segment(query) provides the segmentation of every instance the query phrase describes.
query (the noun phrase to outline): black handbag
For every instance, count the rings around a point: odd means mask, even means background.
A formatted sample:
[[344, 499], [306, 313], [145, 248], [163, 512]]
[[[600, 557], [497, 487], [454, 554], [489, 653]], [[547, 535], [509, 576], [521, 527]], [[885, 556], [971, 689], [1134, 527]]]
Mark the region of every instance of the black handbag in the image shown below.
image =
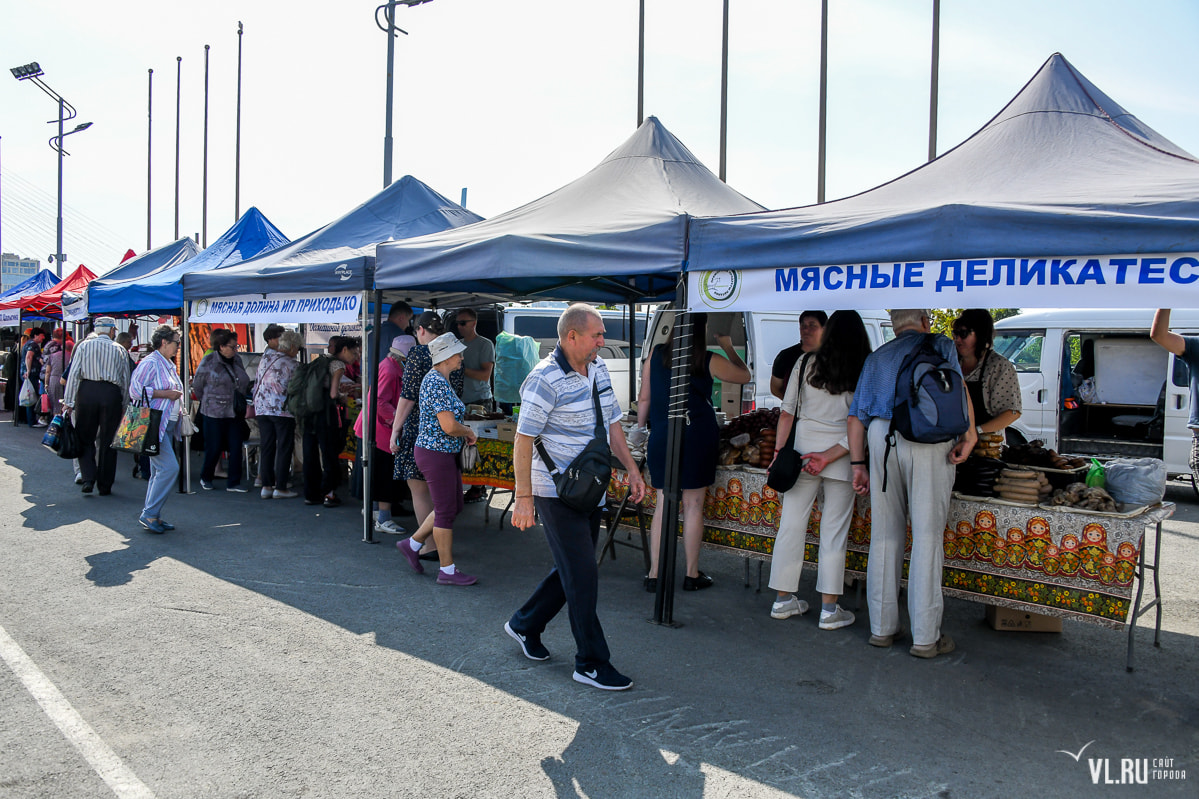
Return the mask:
[[[790, 432], [784, 445], [777, 453], [768, 473], [767, 485], [777, 492], [783, 493], [791, 489], [795, 484], [803, 469], [803, 460], [801, 455], [794, 447], [794, 441], [799, 419], [796, 412]], [[799, 373], [801, 384], [806, 370], [806, 363], [811, 353], [805, 353], [801, 362]]]
[[559, 500], [576, 512], [588, 516], [595, 511], [606, 494], [611, 478], [611, 452], [604, 429], [598, 388], [593, 385], [593, 401], [596, 421], [594, 436], [581, 453], [574, 458], [563, 470], [559, 470], [544, 447], [540, 437], [535, 438], [534, 443], [553, 480]]
[[82, 443], [70, 417], [64, 415], [59, 434], [59, 447], [56, 454], [61, 458], [71, 460], [79, 457], [82, 453]]

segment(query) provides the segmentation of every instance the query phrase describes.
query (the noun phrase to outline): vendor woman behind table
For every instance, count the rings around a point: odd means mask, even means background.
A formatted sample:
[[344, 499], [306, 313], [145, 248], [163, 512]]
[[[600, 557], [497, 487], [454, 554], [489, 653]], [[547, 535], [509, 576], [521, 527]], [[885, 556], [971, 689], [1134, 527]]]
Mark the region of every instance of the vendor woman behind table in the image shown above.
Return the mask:
[[953, 337], [965, 382], [971, 401], [978, 434], [1001, 432], [1018, 419], [1023, 411], [1018, 377], [1013, 363], [993, 350], [994, 322], [990, 312], [985, 309], [966, 309], [952, 324]]
[[[715, 482], [719, 432], [712, 403], [713, 377], [727, 383], [745, 384], [752, 380], [752, 375], [735, 350], [729, 335], [717, 335], [716, 340], [728, 357], [707, 351], [707, 313], [691, 314], [692, 344], [689, 359], [688, 427], [683, 442], [680, 482], [682, 490], [683, 531], [686, 568], [683, 590], [691, 591], [709, 588], [714, 581], [697, 568], [703, 532], [703, 506], [707, 488]], [[666, 342], [655, 348], [643, 367], [637, 414], [638, 424], [644, 426], [647, 420], [651, 422], [647, 453], [651, 484], [657, 491], [657, 500], [651, 528], [651, 567], [644, 584], [647, 591], [654, 592], [657, 587], [659, 541], [663, 523], [662, 515], [666, 462], [667, 412], [670, 390], [672, 334]]]

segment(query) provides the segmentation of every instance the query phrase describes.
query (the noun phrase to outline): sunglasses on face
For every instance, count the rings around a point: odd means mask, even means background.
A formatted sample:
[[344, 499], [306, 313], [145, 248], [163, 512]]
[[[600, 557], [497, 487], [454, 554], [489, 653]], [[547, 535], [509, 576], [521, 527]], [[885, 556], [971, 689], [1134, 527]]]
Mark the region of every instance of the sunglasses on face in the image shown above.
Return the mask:
[[964, 339], [970, 335], [974, 332], [972, 329], [958, 328], [953, 331], [954, 338]]
[[476, 321], [472, 319], [468, 319], [464, 320], [457, 320], [456, 324], [459, 326], [465, 326], [472, 323]]

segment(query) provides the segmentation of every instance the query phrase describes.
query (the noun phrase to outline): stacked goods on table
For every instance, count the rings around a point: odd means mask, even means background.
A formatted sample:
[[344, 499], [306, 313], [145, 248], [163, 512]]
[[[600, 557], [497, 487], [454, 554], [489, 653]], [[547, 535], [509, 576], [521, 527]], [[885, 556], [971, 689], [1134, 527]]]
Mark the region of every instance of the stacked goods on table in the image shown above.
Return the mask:
[[1001, 472], [1006, 466], [1003, 461], [993, 458], [977, 457], [972, 454], [967, 460], [957, 466], [954, 490], [966, 495], [977, 497], [990, 497], [995, 496], [995, 483]]
[[1042, 500], [1048, 498], [1052, 491], [1048, 478], [1042, 473], [1030, 470], [1003, 469], [994, 484], [996, 492], [1001, 499], [1028, 504], [1036, 504]]
[[723, 467], [741, 464], [761, 468], [768, 467], [773, 457], [776, 441], [776, 431], [779, 415], [779, 408], [772, 409], [759, 409], [735, 418], [721, 429], [718, 460]]
[[1000, 457], [1004, 441], [1004, 434], [1001, 432], [993, 433], [980, 433], [978, 441], [972, 451], [972, 455], [975, 455], [981, 458], [988, 458], [995, 459]]
[[1088, 486], [1084, 483], [1078, 482], [1058, 490], [1053, 493], [1050, 503], [1055, 506], [1065, 506], [1079, 509], [1109, 512], [1117, 512], [1118, 506], [1114, 499], [1102, 488]]

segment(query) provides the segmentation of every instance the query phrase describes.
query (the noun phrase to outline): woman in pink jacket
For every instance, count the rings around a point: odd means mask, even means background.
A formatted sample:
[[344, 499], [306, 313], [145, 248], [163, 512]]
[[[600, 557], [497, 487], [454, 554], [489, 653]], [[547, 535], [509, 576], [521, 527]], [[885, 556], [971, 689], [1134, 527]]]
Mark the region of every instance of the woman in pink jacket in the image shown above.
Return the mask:
[[[391, 513], [393, 504], [403, 500], [404, 483], [393, 478], [395, 457], [390, 448], [392, 428], [400, 396], [405, 359], [412, 346], [416, 345], [416, 339], [410, 335], [404, 334], [395, 337], [391, 343], [389, 353], [380, 363], [378, 369], [379, 403], [376, 415], [375, 442], [375, 461], [372, 467], [372, 496], [377, 506], [374, 528], [375, 532], [401, 535], [405, 533], [404, 528], [395, 522]], [[361, 449], [363, 436], [363, 425], [368, 417], [369, 407], [367, 403], [357, 418], [354, 428]]]

